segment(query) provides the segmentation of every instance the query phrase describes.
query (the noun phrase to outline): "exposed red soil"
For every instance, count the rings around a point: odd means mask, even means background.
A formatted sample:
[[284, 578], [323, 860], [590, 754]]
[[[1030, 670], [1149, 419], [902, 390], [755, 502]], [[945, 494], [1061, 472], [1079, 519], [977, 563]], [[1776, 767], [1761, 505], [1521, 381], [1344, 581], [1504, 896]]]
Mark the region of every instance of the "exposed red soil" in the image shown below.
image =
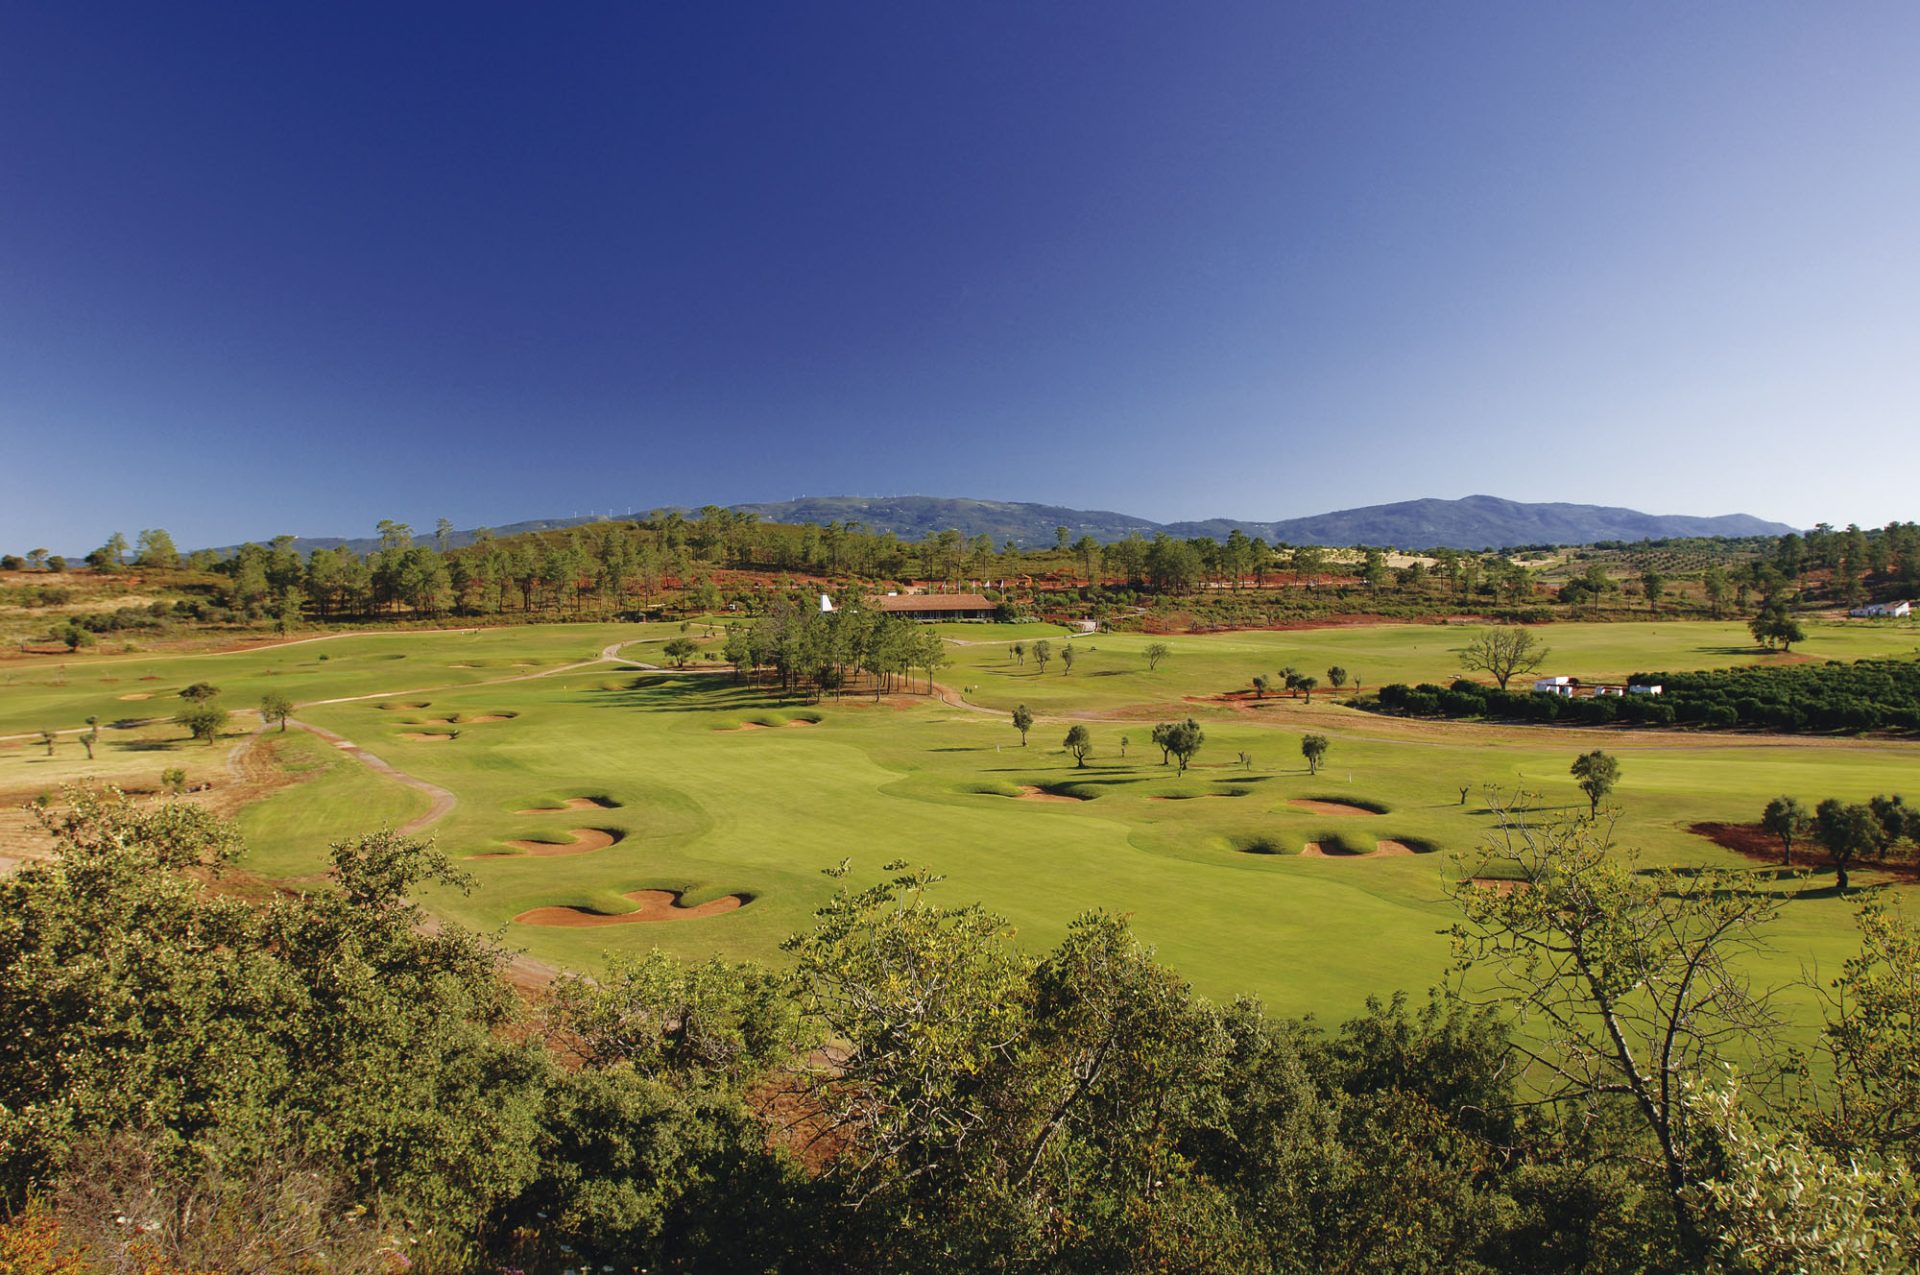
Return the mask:
[[[1687, 830], [1754, 861], [1780, 866], [1782, 853], [1780, 842], [1757, 825], [1710, 822], [1695, 822]], [[1848, 866], [1851, 873], [1867, 871], [1884, 872], [1904, 881], [1920, 881], [1920, 863], [1899, 860], [1879, 861], [1856, 859]], [[1834, 865], [1832, 856], [1810, 836], [1795, 843], [1790, 866], [1831, 870]]]
[[1336, 817], [1375, 817], [1377, 812], [1345, 803], [1307, 799], [1290, 799], [1288, 805], [1322, 815]]
[[683, 891], [641, 890], [624, 895], [638, 905], [635, 911], [610, 915], [567, 906], [536, 907], [513, 918], [519, 924], [576, 928], [695, 919], [726, 913], [743, 907], [749, 899], [732, 893], [698, 905], [686, 906], [681, 903]]

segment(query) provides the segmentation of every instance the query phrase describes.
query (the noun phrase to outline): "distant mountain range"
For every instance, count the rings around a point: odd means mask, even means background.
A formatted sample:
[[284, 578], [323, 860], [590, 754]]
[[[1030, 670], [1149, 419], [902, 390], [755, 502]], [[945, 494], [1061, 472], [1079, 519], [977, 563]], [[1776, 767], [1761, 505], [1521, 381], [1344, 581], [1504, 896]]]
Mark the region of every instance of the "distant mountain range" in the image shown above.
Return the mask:
[[[970, 537], [986, 533], [999, 545], [1010, 539], [1028, 548], [1052, 544], [1057, 527], [1065, 526], [1074, 540], [1086, 534], [1106, 543], [1136, 533], [1149, 538], [1160, 531], [1181, 538], [1209, 536], [1222, 540], [1236, 529], [1274, 544], [1369, 545], [1407, 549], [1479, 549], [1541, 544], [1570, 545], [1683, 537], [1778, 536], [1796, 528], [1743, 514], [1715, 516], [1652, 515], [1625, 508], [1563, 503], [1527, 503], [1480, 495], [1455, 500], [1422, 499], [1269, 522], [1217, 519], [1162, 524], [1125, 514], [1029, 503], [915, 496], [881, 498], [824, 497], [731, 506], [770, 522], [794, 524], [860, 523], [867, 531], [914, 539], [952, 528]], [[584, 525], [598, 518], [527, 520], [490, 529], [496, 537]], [[300, 537], [294, 543], [299, 552], [343, 545], [364, 553], [378, 546], [377, 538]], [[450, 548], [472, 543], [473, 530], [451, 533]]]

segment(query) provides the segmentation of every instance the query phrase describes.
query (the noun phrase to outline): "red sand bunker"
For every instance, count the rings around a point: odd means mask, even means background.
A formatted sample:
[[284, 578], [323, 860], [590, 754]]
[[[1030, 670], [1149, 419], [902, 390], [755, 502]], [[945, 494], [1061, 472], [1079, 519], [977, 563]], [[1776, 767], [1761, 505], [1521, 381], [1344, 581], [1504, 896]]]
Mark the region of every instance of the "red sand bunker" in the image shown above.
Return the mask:
[[605, 849], [617, 843], [621, 839], [617, 835], [601, 829], [582, 828], [569, 830], [569, 835], [574, 839], [569, 843], [554, 843], [535, 840], [514, 840], [506, 843], [528, 854], [540, 857], [551, 857], [578, 854]]
[[682, 891], [641, 890], [624, 895], [639, 905], [633, 912], [611, 915], [568, 906], [551, 906], [532, 909], [513, 918], [519, 924], [577, 928], [696, 919], [726, 913], [743, 907], [748, 899], [733, 893], [692, 907], [681, 904]]

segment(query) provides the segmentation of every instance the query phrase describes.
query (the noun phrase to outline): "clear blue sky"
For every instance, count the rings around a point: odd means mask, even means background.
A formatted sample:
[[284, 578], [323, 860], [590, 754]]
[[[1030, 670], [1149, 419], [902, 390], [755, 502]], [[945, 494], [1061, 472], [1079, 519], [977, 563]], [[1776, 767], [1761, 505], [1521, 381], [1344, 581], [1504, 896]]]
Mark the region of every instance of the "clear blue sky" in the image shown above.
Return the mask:
[[114, 529], [167, 526], [184, 545], [293, 533], [365, 534], [379, 517], [475, 524], [602, 510], [836, 494], [967, 494], [1119, 509], [1151, 517], [1280, 517], [1425, 495], [1581, 500], [1676, 512], [1876, 523], [1920, 514], [1920, 5], [1910, 3], [805, 5], [66, 4], [0, 5], [0, 547], [86, 550]]

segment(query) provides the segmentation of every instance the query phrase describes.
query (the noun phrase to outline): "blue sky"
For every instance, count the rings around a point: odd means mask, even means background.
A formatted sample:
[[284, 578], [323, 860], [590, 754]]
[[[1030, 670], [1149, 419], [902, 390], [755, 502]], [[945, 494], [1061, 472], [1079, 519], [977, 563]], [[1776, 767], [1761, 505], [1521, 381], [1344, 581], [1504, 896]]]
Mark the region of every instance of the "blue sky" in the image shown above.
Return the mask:
[[963, 494], [1118, 509], [1151, 517], [1282, 517], [1419, 496], [1497, 495], [1843, 523], [1920, 517], [1920, 5], [1775, 4], [397, 5], [44, 5], [0, 4], [0, 547], [85, 550], [113, 530], [165, 525], [185, 545], [294, 534], [365, 534], [379, 517], [469, 525], [601, 510], [836, 494]]

